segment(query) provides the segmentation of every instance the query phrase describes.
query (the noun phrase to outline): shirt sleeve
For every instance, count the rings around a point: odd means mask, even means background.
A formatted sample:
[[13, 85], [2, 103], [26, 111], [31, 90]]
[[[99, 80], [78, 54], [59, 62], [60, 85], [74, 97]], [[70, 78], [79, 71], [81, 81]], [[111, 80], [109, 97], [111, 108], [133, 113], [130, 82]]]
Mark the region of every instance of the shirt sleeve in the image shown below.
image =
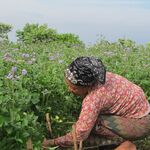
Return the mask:
[[[92, 92], [88, 95], [87, 95], [83, 101], [82, 105], [82, 109], [78, 120], [75, 124], [76, 130], [76, 134], [77, 142], [82, 141], [84, 141], [89, 135], [96, 122], [97, 119], [100, 112], [103, 108], [105, 104], [103, 103], [107, 102], [103, 99], [103, 92], [99, 93], [97, 90], [96, 92]], [[71, 132], [63, 136], [59, 137], [55, 139], [54, 138], [55, 144], [55, 145], [59, 145], [63, 147], [72, 146], [73, 144], [73, 137]]]

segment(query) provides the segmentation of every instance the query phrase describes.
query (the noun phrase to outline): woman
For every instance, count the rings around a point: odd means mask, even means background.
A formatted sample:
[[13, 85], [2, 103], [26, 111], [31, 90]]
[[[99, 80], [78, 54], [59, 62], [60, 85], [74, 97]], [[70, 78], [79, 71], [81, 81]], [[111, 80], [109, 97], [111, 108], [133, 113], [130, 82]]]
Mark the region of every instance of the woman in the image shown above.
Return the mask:
[[[77, 95], [84, 97], [82, 105], [82, 109], [78, 120], [75, 124], [75, 130], [77, 142], [83, 141], [83, 144], [92, 146], [95, 145], [120, 144], [116, 150], [136, 150], [136, 147], [131, 141], [139, 139], [149, 135], [150, 133], [150, 115], [148, 115], [150, 111], [150, 106], [145, 96], [143, 91], [140, 87], [129, 81], [125, 78], [116, 74], [110, 72], [106, 72], [105, 66], [103, 65], [102, 61], [97, 59], [93, 57], [79, 57], [71, 63], [68, 67], [65, 72], [65, 80], [68, 86], [69, 91]], [[73, 145], [73, 136], [71, 131], [70, 133], [52, 140], [43, 140], [43, 146], [47, 147], [52, 146], [68, 147]]]

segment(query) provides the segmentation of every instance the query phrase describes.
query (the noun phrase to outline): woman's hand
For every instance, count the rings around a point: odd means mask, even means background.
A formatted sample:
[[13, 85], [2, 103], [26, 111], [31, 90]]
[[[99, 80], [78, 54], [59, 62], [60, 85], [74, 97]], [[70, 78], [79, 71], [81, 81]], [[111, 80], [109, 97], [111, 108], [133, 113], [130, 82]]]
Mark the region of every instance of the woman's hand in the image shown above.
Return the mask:
[[43, 148], [47, 148], [51, 146], [54, 146], [54, 140], [53, 139], [49, 140], [47, 140], [46, 138], [44, 139], [42, 144]]

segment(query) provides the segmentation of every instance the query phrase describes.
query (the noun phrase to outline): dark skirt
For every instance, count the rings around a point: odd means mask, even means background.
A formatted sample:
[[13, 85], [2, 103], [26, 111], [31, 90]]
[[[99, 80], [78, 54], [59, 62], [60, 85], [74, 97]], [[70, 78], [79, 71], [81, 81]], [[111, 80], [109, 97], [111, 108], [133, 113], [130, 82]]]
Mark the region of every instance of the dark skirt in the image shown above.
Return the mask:
[[150, 115], [148, 115], [139, 119], [126, 118], [118, 116], [110, 115], [101, 115], [97, 121], [97, 123], [95, 127], [93, 129], [90, 135], [87, 140], [84, 141], [85, 145], [92, 146], [102, 146], [111, 145], [113, 144], [118, 145], [123, 142], [127, 140], [133, 141], [137, 140], [142, 139], [150, 135]]

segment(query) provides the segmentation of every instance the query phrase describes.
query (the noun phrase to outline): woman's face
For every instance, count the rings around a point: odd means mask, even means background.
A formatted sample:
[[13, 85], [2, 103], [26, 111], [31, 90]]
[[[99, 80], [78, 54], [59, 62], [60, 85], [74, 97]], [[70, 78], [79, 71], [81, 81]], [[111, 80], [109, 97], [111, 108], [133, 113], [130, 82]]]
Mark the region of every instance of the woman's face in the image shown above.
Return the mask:
[[68, 90], [74, 94], [80, 96], [86, 96], [88, 92], [89, 88], [90, 87], [85, 87], [79, 86], [72, 84], [69, 80], [65, 78], [65, 81], [68, 87]]

